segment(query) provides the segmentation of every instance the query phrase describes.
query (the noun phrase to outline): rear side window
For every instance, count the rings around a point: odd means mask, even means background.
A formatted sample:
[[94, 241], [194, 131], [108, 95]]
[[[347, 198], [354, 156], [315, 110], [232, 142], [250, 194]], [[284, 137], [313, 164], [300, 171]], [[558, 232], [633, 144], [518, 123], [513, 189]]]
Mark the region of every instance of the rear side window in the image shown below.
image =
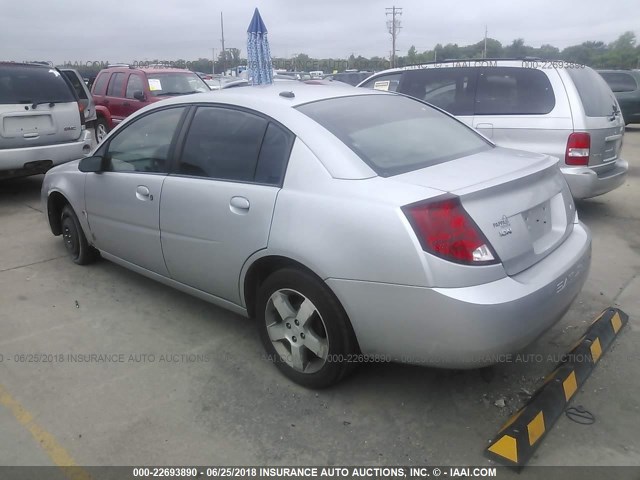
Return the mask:
[[299, 106], [298, 110], [305, 114], [331, 132], [353, 151], [379, 175], [385, 177], [442, 163], [458, 158], [491, 149], [492, 145], [474, 131], [455, 119], [425, 104], [404, 96], [389, 94], [369, 94], [323, 100]]
[[107, 85], [109, 77], [109, 73], [102, 73], [96, 78], [93, 88], [93, 94], [98, 95], [105, 95]]
[[254, 182], [275, 185], [281, 185], [283, 181], [286, 168], [291, 151], [294, 139], [293, 134], [281, 127], [273, 123], [269, 123], [260, 151]]
[[473, 87], [476, 74], [475, 70], [470, 68], [453, 68], [451, 69], [435, 69], [413, 70], [405, 72], [401, 80], [398, 91], [437, 106], [454, 115], [473, 115], [475, 91]]
[[612, 90], [614, 92], [626, 92], [635, 91], [638, 87], [637, 83], [633, 76], [627, 73], [621, 72], [601, 72], [600, 74], [605, 80]]
[[178, 171], [181, 174], [205, 177], [216, 179], [249, 182], [254, 181], [260, 150], [268, 124], [267, 119], [242, 111], [217, 107], [199, 107], [190, 126], [185, 142]]
[[75, 102], [76, 98], [70, 87], [57, 69], [15, 65], [0, 66], [0, 104], [61, 103]]
[[107, 96], [113, 96], [118, 97], [121, 95], [123, 87], [125, 74], [123, 73], [116, 73], [111, 76], [107, 92]]
[[610, 88], [601, 76], [589, 67], [568, 69], [566, 70], [573, 81], [578, 92], [584, 108], [586, 116], [591, 117], [606, 117], [610, 116], [617, 110], [615, 98]]
[[475, 114], [482, 115], [525, 115], [546, 114], [552, 111], [555, 105], [555, 98], [553, 89], [546, 74], [542, 70], [521, 68], [498, 67], [485, 69], [479, 74], [475, 104]]

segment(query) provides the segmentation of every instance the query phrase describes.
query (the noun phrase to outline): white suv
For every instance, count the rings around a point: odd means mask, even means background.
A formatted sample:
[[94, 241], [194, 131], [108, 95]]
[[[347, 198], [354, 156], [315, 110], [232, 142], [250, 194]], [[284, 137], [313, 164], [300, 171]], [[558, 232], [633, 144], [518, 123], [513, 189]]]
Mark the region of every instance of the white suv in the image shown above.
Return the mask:
[[594, 70], [583, 65], [560, 61], [547, 61], [534, 59], [514, 60], [499, 60], [483, 59], [437, 62], [383, 71], [363, 81], [358, 86], [403, 93], [440, 107], [474, 128], [500, 146], [552, 155], [561, 159], [561, 167], [574, 198], [590, 198], [610, 191], [624, 184], [629, 164], [619, 157], [624, 131], [624, 122], [616, 98], [607, 84]]
[[15, 177], [43, 173], [55, 165], [81, 158], [89, 153], [91, 148], [91, 133], [85, 129], [83, 112], [77, 97], [67, 79], [55, 68], [45, 65], [13, 63], [0, 63], [0, 178]]

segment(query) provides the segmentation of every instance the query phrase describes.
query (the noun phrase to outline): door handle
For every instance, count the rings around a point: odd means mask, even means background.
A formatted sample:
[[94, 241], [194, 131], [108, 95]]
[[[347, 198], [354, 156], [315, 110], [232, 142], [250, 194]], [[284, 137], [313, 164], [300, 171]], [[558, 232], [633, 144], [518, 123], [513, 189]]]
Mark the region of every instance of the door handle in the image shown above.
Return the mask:
[[240, 196], [233, 196], [230, 201], [230, 208], [232, 212], [240, 214], [244, 214], [248, 212], [250, 207], [250, 203], [248, 199], [244, 197]]
[[140, 200], [144, 201], [148, 200], [152, 201], [153, 199], [153, 195], [151, 195], [149, 188], [143, 185], [139, 185], [136, 189], [136, 197]]

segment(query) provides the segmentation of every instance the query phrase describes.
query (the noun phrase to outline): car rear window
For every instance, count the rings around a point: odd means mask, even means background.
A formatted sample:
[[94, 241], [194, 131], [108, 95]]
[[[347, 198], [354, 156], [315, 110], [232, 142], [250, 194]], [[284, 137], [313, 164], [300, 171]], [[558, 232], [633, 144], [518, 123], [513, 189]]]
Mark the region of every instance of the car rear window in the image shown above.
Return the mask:
[[602, 77], [589, 67], [579, 68], [567, 69], [568, 73], [575, 85], [581, 99], [585, 112], [588, 117], [604, 117], [611, 116], [616, 109], [616, 100], [610, 88]]
[[62, 103], [75, 102], [76, 99], [70, 87], [59, 71], [53, 68], [48, 68], [29, 66], [10, 65], [8, 66], [0, 66], [0, 104]]
[[353, 151], [379, 175], [385, 177], [407, 172], [470, 155], [493, 148], [492, 144], [462, 123], [430, 106], [407, 97], [393, 94], [372, 94], [328, 99], [302, 105], [297, 108], [336, 136]]
[[635, 91], [638, 87], [637, 83], [633, 76], [627, 73], [621, 72], [601, 72], [600, 74], [605, 80], [612, 90], [614, 92], [626, 92]]

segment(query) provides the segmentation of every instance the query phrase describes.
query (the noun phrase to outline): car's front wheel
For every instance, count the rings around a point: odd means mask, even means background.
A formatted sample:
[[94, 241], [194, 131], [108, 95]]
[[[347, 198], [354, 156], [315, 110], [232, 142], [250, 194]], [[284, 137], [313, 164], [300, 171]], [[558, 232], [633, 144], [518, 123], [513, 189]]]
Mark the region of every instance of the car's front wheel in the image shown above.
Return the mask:
[[85, 265], [94, 261], [99, 255], [97, 250], [88, 243], [78, 219], [73, 209], [67, 204], [63, 209], [61, 215], [62, 237], [66, 249], [74, 263], [81, 265]]
[[282, 269], [270, 275], [259, 288], [258, 293], [256, 310], [261, 339], [270, 359], [284, 375], [293, 381], [308, 388], [322, 388], [327, 387], [341, 380], [353, 365], [352, 356], [355, 350], [355, 342], [346, 313], [327, 286], [310, 274], [299, 270], [291, 269]]

